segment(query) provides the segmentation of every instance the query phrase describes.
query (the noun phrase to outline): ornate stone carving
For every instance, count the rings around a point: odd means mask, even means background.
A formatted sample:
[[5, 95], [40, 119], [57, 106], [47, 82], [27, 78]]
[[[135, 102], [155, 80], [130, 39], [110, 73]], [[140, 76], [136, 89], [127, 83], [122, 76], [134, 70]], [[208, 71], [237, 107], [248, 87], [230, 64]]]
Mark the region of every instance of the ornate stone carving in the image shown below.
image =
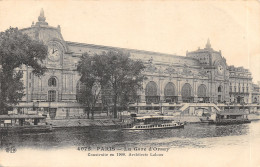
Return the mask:
[[192, 72], [186, 64], [184, 64], [184, 67], [181, 74], [184, 75], [192, 75], [193, 73]]
[[207, 77], [208, 75], [207, 71], [202, 67], [199, 72], [198, 75], [200, 77]]
[[157, 68], [153, 65], [151, 64], [147, 66], [145, 70], [147, 72], [153, 73], [157, 72]]
[[152, 57], [148, 60], [148, 64], [145, 70], [147, 72], [153, 73], [157, 72], [158, 68], [157, 70], [157, 66], [156, 68], [153, 63], [153, 58]]
[[172, 75], [170, 74], [177, 73], [173, 66], [174, 65], [172, 65], [168, 66], [165, 70], [164, 73], [168, 74]]

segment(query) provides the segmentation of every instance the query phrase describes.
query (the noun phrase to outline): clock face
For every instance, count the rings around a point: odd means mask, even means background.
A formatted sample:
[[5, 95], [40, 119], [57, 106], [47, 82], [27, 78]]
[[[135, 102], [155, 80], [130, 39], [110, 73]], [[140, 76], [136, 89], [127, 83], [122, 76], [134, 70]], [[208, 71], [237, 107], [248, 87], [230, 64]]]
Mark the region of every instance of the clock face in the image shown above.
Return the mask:
[[224, 70], [224, 69], [222, 65], [218, 65], [218, 72], [219, 74], [223, 74]]
[[48, 45], [48, 58], [52, 61], [59, 61], [61, 53], [61, 51], [59, 47], [56, 43], [52, 43]]

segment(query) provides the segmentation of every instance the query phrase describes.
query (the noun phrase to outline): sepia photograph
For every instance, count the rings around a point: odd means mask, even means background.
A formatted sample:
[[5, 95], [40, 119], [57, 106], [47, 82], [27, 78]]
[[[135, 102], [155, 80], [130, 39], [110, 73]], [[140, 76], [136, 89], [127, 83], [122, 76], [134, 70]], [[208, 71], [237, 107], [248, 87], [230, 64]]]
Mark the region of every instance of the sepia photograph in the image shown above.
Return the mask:
[[218, 1], [203, 0], [171, 1], [94, 1], [90, 0], [68, 1], [15, 1], [0, 1], [0, 167], [98, 166], [111, 167], [123, 166], [132, 167], [136, 166], [151, 167], [155, 166], [198, 167], [256, 167], [260, 166], [259, 154], [260, 150], [260, 0]]

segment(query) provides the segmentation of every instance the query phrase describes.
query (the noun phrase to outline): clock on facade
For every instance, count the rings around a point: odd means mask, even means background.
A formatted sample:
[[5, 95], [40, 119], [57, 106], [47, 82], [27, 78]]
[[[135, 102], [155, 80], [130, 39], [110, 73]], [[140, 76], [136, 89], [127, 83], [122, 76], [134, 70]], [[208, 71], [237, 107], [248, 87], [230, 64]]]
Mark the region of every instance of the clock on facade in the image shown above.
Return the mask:
[[218, 65], [218, 72], [219, 74], [223, 74], [224, 70], [224, 69], [222, 65]]
[[49, 43], [48, 46], [48, 58], [52, 61], [58, 61], [60, 60], [61, 52], [62, 52], [59, 46], [57, 45], [59, 44], [53, 43]]

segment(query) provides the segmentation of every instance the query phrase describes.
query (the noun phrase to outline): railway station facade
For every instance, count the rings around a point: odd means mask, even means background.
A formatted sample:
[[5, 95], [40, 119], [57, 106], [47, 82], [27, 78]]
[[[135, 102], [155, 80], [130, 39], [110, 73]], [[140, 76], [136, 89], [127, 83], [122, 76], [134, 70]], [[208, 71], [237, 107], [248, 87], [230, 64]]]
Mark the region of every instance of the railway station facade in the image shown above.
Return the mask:
[[148, 104], [152, 103], [156, 104], [160, 102], [169, 103], [184, 103], [203, 102], [222, 103], [226, 102], [235, 103], [248, 103], [259, 102], [259, 94], [256, 92], [253, 100], [253, 90], [252, 76], [249, 70], [242, 67], [236, 67], [227, 65], [226, 60], [220, 51], [214, 51], [208, 39], [204, 48], [186, 52], [186, 56], [174, 55], [147, 51], [121, 48], [81, 43], [67, 41], [63, 39], [60, 26], [55, 27], [49, 26], [42, 10], [38, 18], [38, 22], [32, 24], [31, 27], [20, 29], [23, 33], [27, 34], [32, 38], [41, 41], [48, 46], [48, 56], [43, 63], [49, 70], [41, 77], [33, 76], [31, 67], [23, 67], [19, 70], [23, 70], [23, 78], [25, 89], [25, 95], [19, 105], [29, 107], [29, 106], [48, 107], [55, 106], [58, 108], [66, 108], [79, 106], [76, 99], [78, 90], [80, 89], [79, 75], [76, 70], [77, 64], [82, 54], [86, 52], [90, 55], [98, 54], [109, 50], [120, 49], [130, 53], [132, 59], [137, 60], [141, 59], [146, 67], [144, 74], [147, 78], [143, 83], [143, 90], [139, 90], [139, 102], [144, 102]]

